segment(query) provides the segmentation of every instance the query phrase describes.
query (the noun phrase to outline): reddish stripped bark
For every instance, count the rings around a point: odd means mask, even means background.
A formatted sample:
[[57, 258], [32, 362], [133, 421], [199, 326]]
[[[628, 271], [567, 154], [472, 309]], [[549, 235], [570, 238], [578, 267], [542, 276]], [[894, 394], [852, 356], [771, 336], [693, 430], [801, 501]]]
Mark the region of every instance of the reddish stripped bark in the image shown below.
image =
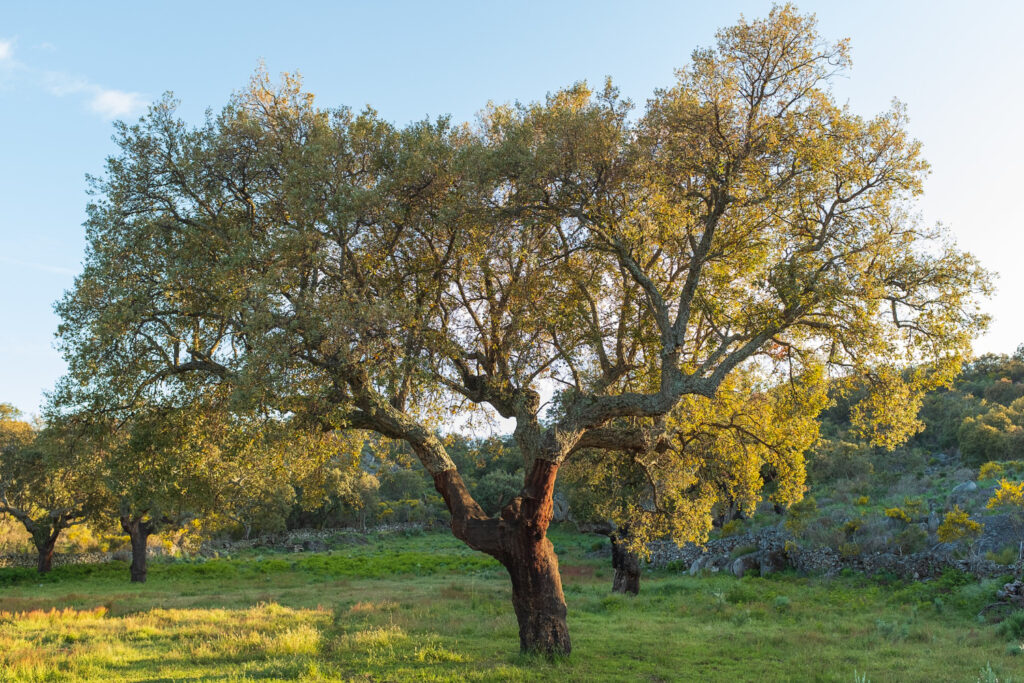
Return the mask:
[[56, 536], [54, 536], [37, 548], [38, 555], [37, 562], [37, 569], [39, 573], [46, 573], [50, 571], [52, 567], [52, 560], [55, 548]]
[[500, 519], [490, 519], [471, 496], [457, 470], [447, 470], [434, 474], [435, 486], [452, 512], [452, 533], [475, 549], [490, 554], [501, 562], [510, 575], [513, 592], [513, 605], [518, 619], [521, 651], [548, 654], [568, 654], [572, 649], [566, 621], [567, 610], [555, 553], [546, 533], [552, 518], [552, 497], [558, 464], [537, 458], [525, 482], [521, 494], [501, 510]]

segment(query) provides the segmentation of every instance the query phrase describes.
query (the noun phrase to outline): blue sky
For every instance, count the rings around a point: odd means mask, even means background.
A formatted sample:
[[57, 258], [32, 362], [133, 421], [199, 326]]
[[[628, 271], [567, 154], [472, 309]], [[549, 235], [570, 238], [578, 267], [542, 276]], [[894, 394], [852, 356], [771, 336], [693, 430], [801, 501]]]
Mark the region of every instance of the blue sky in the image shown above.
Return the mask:
[[[84, 248], [85, 173], [101, 173], [105, 156], [112, 153], [111, 120], [136, 117], [148, 103], [170, 89], [181, 99], [180, 115], [197, 123], [207, 108], [219, 109], [232, 91], [243, 86], [262, 58], [272, 73], [299, 70], [322, 105], [372, 106], [397, 123], [448, 113], [460, 120], [471, 118], [488, 101], [532, 100], [579, 79], [599, 82], [609, 74], [626, 96], [641, 104], [656, 87], [668, 85], [695, 47], [711, 44], [715, 29], [734, 23], [741, 12], [749, 17], [767, 14], [769, 2], [443, 2], [325, 2], [317, 3], [207, 2], [5, 3], [0, 9], [0, 399], [33, 414], [65, 366], [51, 344], [58, 321], [50, 308], [79, 270]], [[881, 111], [895, 96], [908, 104], [913, 133], [922, 141], [933, 168], [920, 209], [926, 221], [946, 223], [959, 243], [1000, 274], [998, 295], [985, 306], [996, 319], [989, 333], [976, 344], [977, 351], [1012, 352], [1024, 339], [1024, 260], [1024, 219], [1015, 204], [1024, 175], [1024, 131], [1019, 49], [1024, 3], [868, 2], [798, 2], [800, 10], [817, 14], [824, 37], [853, 39], [853, 71], [835, 84], [836, 94], [863, 115]]]

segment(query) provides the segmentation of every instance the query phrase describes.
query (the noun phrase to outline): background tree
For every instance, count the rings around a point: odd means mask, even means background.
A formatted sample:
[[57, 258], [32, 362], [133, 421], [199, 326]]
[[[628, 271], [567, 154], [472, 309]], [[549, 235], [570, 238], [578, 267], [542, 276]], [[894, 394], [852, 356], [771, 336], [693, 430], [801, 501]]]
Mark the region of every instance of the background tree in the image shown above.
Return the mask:
[[[315, 495], [318, 474], [331, 459], [331, 477], [339, 478], [338, 463], [343, 453], [358, 453], [360, 443], [339, 435], [291, 429], [278, 419], [255, 415], [236, 416], [216, 392], [195, 396], [192, 402], [179, 406], [152, 406], [132, 413], [122, 422], [96, 424], [98, 429], [105, 429], [102, 469], [104, 492], [122, 530], [129, 536], [133, 553], [130, 574], [132, 582], [145, 582], [147, 571], [147, 541], [152, 534], [181, 528], [193, 520], [208, 517], [239, 518], [242, 514], [260, 517], [260, 505], [273, 509], [281, 503], [272, 498], [281, 492], [272, 477], [288, 472], [284, 482], [304, 482], [308, 498]], [[353, 470], [354, 456], [347, 456], [347, 472]]]
[[[216, 117], [194, 130], [175, 118], [168, 98], [135, 126], [118, 125], [119, 154], [95, 183], [85, 270], [58, 308], [64, 320], [60, 335], [74, 381], [67, 384], [70, 404], [90, 399], [111, 406], [154, 402], [199, 381], [229, 387], [236, 411], [271, 409], [322, 430], [365, 429], [408, 444], [446, 502], [456, 537], [499, 560], [510, 573], [522, 649], [567, 653], [571, 648], [556, 556], [547, 537], [555, 479], [563, 461], [584, 450], [621, 454], [644, 450], [669, 428], [666, 418], [680, 402], [713, 397], [740, 366], [757, 366], [768, 389], [796, 377], [844, 376], [874, 386], [853, 416], [880, 444], [895, 444], [919, 427], [913, 416], [922, 390], [949, 381], [984, 320], [973, 303], [988, 281], [975, 261], [914, 220], [910, 203], [927, 168], [901, 106], [867, 120], [834, 103], [827, 81], [848, 65], [848, 44], [822, 42], [812, 20], [786, 6], [719, 32], [715, 47], [698, 50], [673, 87], [657, 92], [637, 120], [610, 85], [597, 95], [581, 83], [531, 105], [490, 107], [474, 129], [442, 119], [396, 128], [370, 112], [319, 109], [292, 76], [274, 88], [262, 73]], [[524, 473], [521, 492], [492, 519], [474, 498], [435, 430], [441, 419], [483, 407], [513, 421]], [[557, 411], [545, 414], [540, 396], [546, 382], [562, 386]], [[706, 524], [663, 526], [684, 539]], [[916, 367], [908, 378], [893, 368]]]
[[128, 420], [115, 425], [105, 424], [109, 432], [104, 435], [103, 482], [108, 509], [130, 541], [132, 555], [130, 578], [132, 582], [145, 582], [147, 575], [147, 544], [150, 536], [161, 531], [179, 528], [215, 508], [220, 487], [213, 475], [219, 454], [212, 422], [201, 410], [176, 409], [164, 406], [134, 413]]
[[38, 554], [37, 568], [40, 573], [50, 572], [56, 542], [64, 530], [85, 521], [97, 502], [96, 472], [90, 445], [73, 423], [51, 424], [41, 428], [19, 419], [19, 413], [9, 404], [0, 404], [0, 513], [6, 513], [19, 521], [30, 535]]
[[647, 555], [649, 541], [667, 536], [681, 542], [701, 543], [706, 539], [716, 517], [727, 522], [735, 511], [750, 517], [767, 489], [768, 498], [784, 508], [801, 499], [805, 489], [804, 454], [818, 439], [818, 415], [827, 402], [825, 387], [819, 376], [795, 377], [791, 382], [766, 387], [752, 368], [729, 376], [713, 397], [687, 396], [665, 417], [665, 424], [655, 436], [632, 450], [611, 453], [587, 450], [567, 463], [565, 475], [575, 502], [582, 502], [589, 516], [609, 520], [618, 528], [612, 535], [614, 569], [613, 592], [639, 592], [640, 557]]

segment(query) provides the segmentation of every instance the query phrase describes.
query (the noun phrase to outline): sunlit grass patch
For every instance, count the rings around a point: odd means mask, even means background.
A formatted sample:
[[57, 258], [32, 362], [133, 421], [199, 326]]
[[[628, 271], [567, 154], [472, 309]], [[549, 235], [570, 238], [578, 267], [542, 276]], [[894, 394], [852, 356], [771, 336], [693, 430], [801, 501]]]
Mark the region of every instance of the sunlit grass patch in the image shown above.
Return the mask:
[[269, 654], [274, 655], [313, 655], [317, 653], [320, 647], [321, 637], [319, 630], [308, 625], [301, 625], [276, 634], [269, 638], [265, 651]]
[[430, 663], [441, 662], [464, 662], [468, 659], [463, 655], [443, 647], [435, 643], [429, 643], [415, 649], [415, 659], [420, 662]]
[[[564, 576], [574, 653], [566, 660], [518, 657], [517, 627], [506, 573], [473, 569], [341, 579], [294, 568], [276, 574], [245, 571], [175, 576], [154, 574], [144, 586], [101, 580], [85, 574], [58, 584], [7, 587], [0, 601], [0, 681], [305, 680], [457, 681], [686, 680], [749, 680], [755, 671], [759, 680], [849, 680], [855, 668], [872, 680], [974, 680], [987, 661], [1005, 679], [1023, 662], [995, 625], [977, 622], [976, 615], [1000, 583], [951, 577], [922, 584], [881, 582], [858, 577], [810, 578], [791, 576], [742, 579], [720, 575], [697, 578], [666, 572], [645, 574], [639, 597], [611, 595], [609, 575], [580, 571]], [[360, 552], [388, 557], [431, 546], [431, 535], [359, 548]], [[571, 566], [602, 567], [606, 560], [586, 558], [587, 538], [564, 535]], [[224, 561], [247, 567], [257, 561], [243, 558]], [[436, 546], [452, 545], [447, 536], [437, 534]]]
[[343, 646], [357, 650], [368, 651], [384, 649], [391, 649], [397, 644], [407, 641], [408, 637], [400, 627], [395, 626], [376, 627], [344, 635], [342, 638]]
[[356, 603], [349, 608], [349, 611], [353, 613], [368, 613], [394, 610], [398, 608], [398, 604], [389, 600], [382, 600], [377, 602], [369, 601], [361, 601]]

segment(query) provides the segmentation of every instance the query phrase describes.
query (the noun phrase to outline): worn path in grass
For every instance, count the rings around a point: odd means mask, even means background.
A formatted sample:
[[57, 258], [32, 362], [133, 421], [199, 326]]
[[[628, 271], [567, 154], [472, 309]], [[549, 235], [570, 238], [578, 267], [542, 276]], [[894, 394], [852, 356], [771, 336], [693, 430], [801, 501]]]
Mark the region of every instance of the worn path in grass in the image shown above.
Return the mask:
[[481, 681], [706, 680], [854, 680], [855, 674], [873, 681], [975, 681], [987, 665], [1001, 677], [1024, 681], [1024, 655], [1019, 642], [974, 617], [995, 591], [997, 580], [978, 583], [957, 574], [921, 585], [849, 577], [831, 580], [786, 576], [768, 578], [690, 577], [666, 572], [645, 577], [639, 598], [611, 595], [607, 561], [585, 556], [598, 539], [558, 530], [552, 537], [561, 556], [574, 648], [571, 658], [554, 661], [519, 656], [507, 577], [497, 565], [442, 533], [374, 537], [369, 544], [340, 546], [329, 553], [248, 554], [202, 562], [153, 563], [148, 584], [129, 585], [126, 566], [117, 563], [60, 568], [41, 581], [32, 571], [0, 570], [0, 679], [14, 681], [57, 680], [375, 680]]

